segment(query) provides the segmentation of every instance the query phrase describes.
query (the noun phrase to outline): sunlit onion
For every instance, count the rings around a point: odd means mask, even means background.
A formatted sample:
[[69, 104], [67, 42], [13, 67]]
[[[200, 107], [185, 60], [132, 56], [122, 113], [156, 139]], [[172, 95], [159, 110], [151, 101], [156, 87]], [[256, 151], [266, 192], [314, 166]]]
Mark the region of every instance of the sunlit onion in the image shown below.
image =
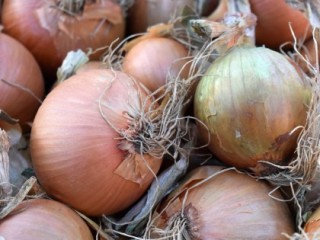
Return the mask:
[[[221, 161], [234, 166], [244, 168], [250, 168], [259, 173], [264, 171], [268, 173], [270, 165], [263, 165], [258, 161], [267, 161], [279, 164], [285, 163], [292, 155], [297, 144], [297, 138], [301, 129], [305, 122], [310, 94], [310, 90], [306, 85], [291, 63], [281, 54], [266, 48], [261, 47], [237, 46], [216, 60], [209, 68], [206, 74], [198, 84], [195, 97], [195, 116], [205, 124], [199, 124], [200, 135], [205, 142], [209, 141], [209, 148]], [[208, 130], [210, 135], [208, 140]]]
[[28, 50], [19, 42], [7, 35], [0, 33], [0, 60], [1, 58], [0, 67], [0, 108], [8, 113], [11, 117], [19, 119], [22, 124], [28, 121], [32, 121], [40, 104], [39, 100], [44, 96], [44, 83], [41, 71], [37, 62]]
[[56, 201], [43, 199], [34, 199], [32, 200], [24, 201], [7, 217], [0, 221], [0, 236], [4, 239], [9, 240], [13, 239], [36, 240], [48, 240], [67, 239], [88, 240], [92, 240], [94, 239], [88, 227], [78, 214], [68, 207]]
[[[281, 194], [277, 191], [272, 193], [273, 198], [268, 194], [274, 189], [263, 181], [258, 181], [244, 174], [238, 173], [232, 170], [216, 175], [223, 168], [212, 166], [206, 166], [195, 169], [187, 175], [180, 185], [159, 207], [153, 217], [153, 223], [155, 228], [159, 234], [154, 235], [158, 237], [163, 236], [172, 236], [172, 239], [179, 239], [187, 236], [191, 239], [226, 239], [230, 240], [241, 239], [251, 240], [262, 239], [287, 239], [281, 233], [291, 234], [295, 231], [292, 217], [285, 202], [281, 201]], [[201, 185], [200, 182], [209, 177], [212, 178], [205, 180]]]
[[[138, 124], [140, 114], [147, 110], [149, 104], [143, 105], [146, 100], [145, 94], [128, 76], [123, 73], [109, 70], [89, 70], [72, 76], [52, 90], [42, 104], [36, 116], [31, 133], [31, 152], [34, 169], [41, 184], [48, 194], [80, 211], [90, 215], [112, 214], [126, 208], [140, 197], [145, 191], [153, 179], [150, 169], [156, 173], [160, 166], [162, 160], [147, 154], [140, 155], [142, 139], [138, 139], [138, 134], [146, 129]], [[132, 140], [124, 140], [124, 135]], [[122, 133], [121, 136], [114, 128]]]

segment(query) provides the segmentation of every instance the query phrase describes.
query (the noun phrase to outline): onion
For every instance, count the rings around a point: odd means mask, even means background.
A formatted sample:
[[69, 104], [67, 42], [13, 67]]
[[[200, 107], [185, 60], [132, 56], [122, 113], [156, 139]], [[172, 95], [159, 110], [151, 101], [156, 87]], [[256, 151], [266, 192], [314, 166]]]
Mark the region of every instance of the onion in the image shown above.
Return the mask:
[[[236, 46], [224, 55], [218, 58], [209, 68], [197, 87], [194, 104], [195, 116], [203, 122], [208, 128], [199, 123], [200, 137], [206, 142], [210, 140], [209, 145], [210, 150], [222, 161], [233, 166], [244, 168], [250, 168], [257, 173], [267, 173], [271, 169], [258, 162], [262, 160], [280, 164], [289, 159], [294, 151], [297, 144], [297, 138], [300, 131], [299, 126], [303, 126], [306, 121], [309, 100], [311, 93], [310, 89], [306, 86], [294, 67], [284, 56], [279, 53], [263, 47]], [[209, 129], [210, 139], [207, 138]]]
[[41, 240], [71, 239], [86, 240], [94, 239], [86, 223], [72, 210], [66, 206], [56, 201], [43, 199], [34, 199], [32, 200], [24, 201], [7, 217], [0, 221], [0, 229], [1, 237], [8, 240], [12, 239]]
[[112, 214], [126, 208], [140, 197], [148, 187], [153, 179], [150, 169], [156, 174], [161, 164], [161, 159], [153, 157], [152, 153], [142, 155], [139, 150], [144, 139], [139, 139], [140, 133], [148, 130], [139, 125], [139, 116], [149, 109], [148, 104], [143, 105], [147, 98], [145, 94], [128, 76], [123, 73], [107, 70], [94, 69], [82, 72], [71, 77], [66, 81], [60, 84], [50, 92], [37, 113], [31, 133], [31, 155], [36, 176], [48, 194], [82, 212], [89, 215], [96, 216], [104, 214]]
[[0, 108], [8, 113], [11, 117], [19, 119], [21, 123], [32, 121], [40, 104], [39, 100], [44, 96], [44, 83], [41, 71], [36, 61], [29, 51], [19, 42], [7, 35], [0, 33], [0, 59], [2, 59], [0, 66]]
[[[264, 45], [271, 48], [277, 49], [283, 44], [289, 42], [293, 42], [293, 38], [292, 33], [288, 25], [291, 24], [294, 34], [297, 39], [302, 39], [310, 37], [312, 33], [309, 27], [309, 22], [303, 13], [291, 7], [283, 0], [249, 0], [251, 7], [252, 12], [256, 15], [258, 19], [256, 29], [256, 40], [258, 45]], [[220, 5], [217, 9], [217, 11], [212, 13], [209, 18], [213, 20], [218, 20], [223, 17], [227, 10], [226, 3], [229, 0], [221, 0]]]
[[320, 208], [317, 208], [310, 217], [307, 221], [307, 222], [304, 227], [304, 231], [307, 235], [309, 240], [310, 239], [319, 239], [320, 235]]
[[129, 34], [140, 33], [146, 31], [148, 27], [159, 23], [166, 23], [174, 17], [179, 16], [184, 7], [188, 6], [195, 10], [200, 15], [205, 16], [212, 12], [218, 4], [218, 0], [206, 0], [202, 1], [198, 0], [164, 0], [160, 1], [140, 0], [135, 0], [134, 5], [129, 10], [128, 23], [128, 30]]
[[169, 74], [173, 79], [179, 76], [179, 78], [183, 79], [188, 77], [189, 69], [188, 67], [184, 67], [188, 61], [188, 50], [183, 45], [172, 39], [159, 37], [145, 39], [135, 45], [126, 55], [123, 61], [123, 71], [142, 83], [151, 91], [154, 92], [161, 87], [165, 85]]
[[[286, 239], [281, 233], [291, 234], [295, 231], [292, 217], [286, 204], [282, 201], [276, 200], [267, 195], [274, 189], [263, 181], [258, 181], [244, 174], [241, 174], [232, 170], [224, 171], [219, 167], [211, 166], [204, 166], [191, 171], [185, 178], [180, 185], [159, 207], [153, 217], [154, 225], [159, 232], [166, 236], [171, 236], [175, 239], [188, 236], [192, 239], [226, 239], [230, 240], [235, 239]], [[282, 199], [280, 191], [272, 192], [272, 196], [278, 199]]]
[[[54, 0], [31, 0], [22, 2], [19, 0], [5, 0], [3, 7], [3, 21], [4, 31], [18, 40], [26, 46], [33, 54], [39, 63], [46, 76], [54, 76], [57, 69], [61, 64], [69, 50], [81, 49], [86, 51], [89, 48], [95, 49], [109, 45], [115, 40], [124, 36], [125, 21], [120, 6], [111, 0], [91, 1], [86, 1], [64, 0], [60, 1]], [[98, 59], [101, 53], [91, 55], [92, 59]]]

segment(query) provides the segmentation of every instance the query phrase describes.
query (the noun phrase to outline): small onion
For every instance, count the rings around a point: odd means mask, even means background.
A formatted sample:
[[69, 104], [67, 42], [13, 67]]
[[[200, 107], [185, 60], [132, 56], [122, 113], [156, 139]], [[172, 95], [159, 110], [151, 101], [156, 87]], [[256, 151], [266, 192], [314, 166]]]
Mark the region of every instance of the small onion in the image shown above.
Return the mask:
[[304, 227], [304, 231], [307, 235], [309, 240], [314, 239], [319, 239], [320, 237], [320, 208], [317, 208], [310, 217], [307, 221], [307, 222]]
[[0, 33], [0, 59], [2, 59], [0, 65], [0, 108], [6, 112], [12, 117], [18, 119], [23, 123], [28, 121], [32, 121], [40, 104], [39, 100], [44, 96], [44, 83], [41, 71], [39, 65], [29, 51], [19, 42], [7, 35]]
[[[3, 6], [3, 14], [2, 19], [5, 32], [12, 36], [25, 45], [33, 54], [39, 63], [46, 76], [54, 76], [57, 69], [61, 64], [67, 53], [71, 50], [81, 49], [86, 51], [90, 48], [95, 49], [109, 45], [118, 38], [123, 38], [125, 25], [123, 14], [120, 6], [111, 0], [91, 1], [84, 1], [64, 0], [60, 1], [52, 0], [30, 0], [26, 1], [14, 0], [5, 0]], [[63, 3], [68, 6], [73, 6], [73, 4], [81, 4], [80, 9], [72, 10], [69, 15], [69, 8], [64, 11], [59, 8], [58, 4], [62, 5]], [[94, 59], [99, 59], [101, 52], [90, 56]]]
[[236, 46], [215, 61], [209, 68], [197, 87], [194, 104], [195, 114], [208, 128], [199, 123], [200, 136], [204, 141], [208, 142], [208, 129], [210, 136], [209, 149], [222, 161], [233, 166], [244, 168], [251, 168], [257, 173], [267, 170], [258, 162], [262, 160], [279, 164], [291, 157], [295, 149], [298, 135], [300, 131], [297, 127], [305, 125], [309, 100], [311, 92], [293, 66], [284, 56], [279, 53], [263, 47]]
[[130, 34], [145, 32], [149, 26], [155, 25], [159, 23], [166, 23], [181, 14], [181, 12], [186, 5], [198, 12], [199, 15], [206, 16], [215, 9], [218, 4], [218, 0], [164, 0], [160, 1], [140, 0], [135, 0], [134, 5], [129, 9], [128, 18], [128, 30]]
[[[159, 207], [153, 217], [155, 228], [170, 236], [176, 228], [176, 234], [174, 239], [181, 239], [178, 237], [188, 236], [192, 239], [226, 239], [230, 240], [241, 239], [251, 240], [262, 239], [270, 239], [274, 240], [283, 239], [287, 239], [281, 234], [284, 233], [291, 235], [294, 231], [294, 225], [292, 217], [286, 203], [280, 200], [276, 200], [267, 195], [274, 189], [263, 181], [257, 181], [251, 177], [231, 170], [217, 174], [222, 168], [214, 166], [204, 166], [191, 171], [185, 178], [180, 185]], [[272, 192], [272, 196], [278, 199], [282, 199], [280, 191]], [[199, 185], [200, 181], [204, 182]]]
[[87, 225], [76, 212], [61, 203], [52, 200], [40, 199], [31, 199], [23, 202], [7, 217], [0, 221], [0, 238], [8, 240], [14, 239], [35, 240], [48, 240], [67, 239], [88, 240], [92, 240], [94, 239]]
[[[285, 0], [249, 0], [252, 12], [256, 15], [258, 20], [256, 28], [256, 40], [258, 45], [264, 45], [270, 48], [278, 49], [282, 44], [289, 42], [293, 42], [293, 36], [289, 26], [291, 24], [294, 34], [297, 39], [301, 39], [310, 37], [312, 33], [309, 27], [309, 22], [303, 13], [293, 8], [286, 3]], [[229, 0], [221, 0], [216, 12], [213, 12], [209, 18], [215, 20], [221, 19], [227, 11], [226, 2]]]
[[166, 84], [168, 73], [173, 78], [178, 76], [182, 79], [187, 78], [189, 69], [187, 64], [188, 60], [188, 50], [183, 45], [172, 39], [157, 37], [149, 38], [143, 40], [134, 46], [126, 55], [123, 61], [123, 71], [142, 83], [151, 91], [153, 92]]
[[92, 216], [115, 213], [127, 207], [139, 198], [145, 191], [153, 179], [153, 175], [146, 165], [148, 165], [156, 173], [160, 167], [161, 160], [150, 155], [137, 153], [139, 147], [121, 138], [115, 128], [134, 139], [137, 132], [145, 130], [140, 128], [127, 130], [129, 126], [140, 126], [136, 123], [138, 114], [145, 111], [142, 103], [147, 99], [145, 94], [126, 74], [109, 70], [94, 69], [78, 73], [59, 85], [50, 92], [39, 109], [32, 128], [30, 144], [33, 167], [40, 183], [48, 194], [80, 211]]

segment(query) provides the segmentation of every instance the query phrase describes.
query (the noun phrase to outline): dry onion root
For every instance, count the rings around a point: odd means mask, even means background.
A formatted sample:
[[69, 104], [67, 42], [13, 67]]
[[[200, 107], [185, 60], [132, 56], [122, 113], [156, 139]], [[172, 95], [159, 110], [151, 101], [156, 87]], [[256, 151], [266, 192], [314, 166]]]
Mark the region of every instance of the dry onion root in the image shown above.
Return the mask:
[[[39, 63], [47, 78], [52, 78], [65, 57], [68, 51], [78, 49], [86, 50], [91, 49], [95, 50], [109, 45], [116, 40], [123, 38], [125, 26], [124, 16], [121, 7], [115, 2], [111, 0], [94, 1], [56, 0], [31, 0], [26, 2], [6, 0], [3, 5], [3, 14], [2, 19], [5, 32], [17, 39], [26, 46], [35, 57]], [[89, 56], [93, 59], [99, 59], [101, 51]]]
[[294, 224], [290, 213], [286, 203], [281, 201], [282, 197], [279, 191], [272, 192], [272, 196], [268, 195], [272, 191], [272, 187], [265, 182], [256, 180], [244, 174], [239, 173], [231, 169], [223, 169], [219, 167], [209, 166], [204, 166], [194, 170], [187, 175], [176, 190], [164, 201], [160, 205], [153, 215], [152, 219], [145, 235], [146, 239], [245, 239], [286, 239], [282, 234], [292, 234], [294, 231]]

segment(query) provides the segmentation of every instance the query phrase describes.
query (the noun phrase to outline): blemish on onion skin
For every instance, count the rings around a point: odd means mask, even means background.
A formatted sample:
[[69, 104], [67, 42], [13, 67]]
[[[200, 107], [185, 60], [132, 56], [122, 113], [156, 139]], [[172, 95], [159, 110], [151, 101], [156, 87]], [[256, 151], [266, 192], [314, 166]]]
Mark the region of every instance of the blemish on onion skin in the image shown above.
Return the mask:
[[235, 136], [237, 139], [241, 138], [241, 135], [240, 131], [236, 130], [235, 132]]

